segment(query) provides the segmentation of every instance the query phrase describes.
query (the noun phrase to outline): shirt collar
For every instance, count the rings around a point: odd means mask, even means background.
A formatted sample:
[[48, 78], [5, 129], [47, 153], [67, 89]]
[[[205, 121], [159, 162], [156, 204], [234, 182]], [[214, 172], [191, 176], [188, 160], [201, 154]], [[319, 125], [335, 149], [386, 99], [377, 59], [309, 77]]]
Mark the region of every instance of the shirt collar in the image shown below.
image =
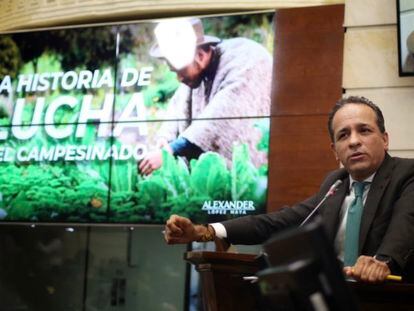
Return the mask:
[[[372, 183], [373, 180], [375, 176], [376, 172], [374, 172], [374, 173], [364, 180], [362, 181], [368, 183]], [[351, 176], [350, 174], [349, 176], [349, 181], [350, 179], [349, 187], [349, 191], [353, 190], [352, 189], [352, 186], [354, 182], [356, 182], [356, 180], [354, 180]]]

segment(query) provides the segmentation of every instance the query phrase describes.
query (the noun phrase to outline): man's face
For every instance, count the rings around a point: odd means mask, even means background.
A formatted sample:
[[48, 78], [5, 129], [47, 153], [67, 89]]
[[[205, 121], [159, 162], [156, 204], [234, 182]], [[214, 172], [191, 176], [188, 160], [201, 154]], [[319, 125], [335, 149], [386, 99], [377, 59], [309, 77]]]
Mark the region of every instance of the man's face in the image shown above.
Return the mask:
[[176, 69], [170, 65], [170, 69], [177, 74], [177, 77], [180, 82], [185, 84], [191, 88], [197, 88], [200, 84], [202, 80], [202, 70], [198, 64], [194, 61], [191, 64], [179, 70]]
[[384, 159], [386, 151], [388, 150], [388, 134], [380, 132], [376, 122], [377, 120], [375, 112], [369, 106], [362, 104], [347, 104], [336, 112], [333, 119], [332, 126], [334, 137], [334, 142], [330, 145], [336, 157], [355, 180], [361, 181], [373, 174], [379, 167]]
[[205, 51], [201, 48], [197, 48], [193, 62], [181, 69], [177, 69], [173, 66], [167, 61], [171, 71], [175, 72], [180, 82], [185, 84], [191, 88], [197, 88], [201, 84], [203, 77], [203, 73], [209, 63], [211, 59], [211, 50]]

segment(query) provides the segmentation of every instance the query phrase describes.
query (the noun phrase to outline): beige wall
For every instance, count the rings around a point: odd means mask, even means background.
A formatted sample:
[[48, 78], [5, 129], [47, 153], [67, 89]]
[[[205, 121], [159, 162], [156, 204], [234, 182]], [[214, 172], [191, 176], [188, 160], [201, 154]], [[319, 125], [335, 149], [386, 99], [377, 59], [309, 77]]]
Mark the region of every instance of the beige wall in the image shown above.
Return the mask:
[[386, 127], [390, 137], [390, 154], [414, 158], [414, 77], [399, 77], [398, 72], [397, 24], [396, 15], [396, 2], [389, 0], [345, 0], [345, 25], [346, 29], [344, 51], [343, 86], [347, 95], [364, 95], [379, 105], [383, 111], [386, 122]]

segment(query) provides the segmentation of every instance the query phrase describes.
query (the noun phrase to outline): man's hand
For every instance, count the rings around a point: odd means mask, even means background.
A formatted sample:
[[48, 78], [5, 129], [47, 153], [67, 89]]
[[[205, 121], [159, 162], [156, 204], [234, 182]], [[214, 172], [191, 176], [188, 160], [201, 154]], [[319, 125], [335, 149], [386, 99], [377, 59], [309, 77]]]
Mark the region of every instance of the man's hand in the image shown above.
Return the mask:
[[360, 256], [357, 261], [353, 267], [344, 267], [344, 273], [348, 276], [353, 278], [358, 281], [361, 281], [371, 283], [379, 283], [385, 281], [386, 277], [391, 274], [391, 272], [387, 264], [384, 262], [377, 260], [373, 257], [367, 256]]
[[[150, 152], [148, 152], [138, 165], [138, 171], [143, 175], [147, 175], [151, 174], [154, 170], [159, 169], [162, 165], [163, 161], [162, 156], [162, 149], [157, 149], [157, 150]], [[161, 147], [168, 152], [172, 154], [172, 151], [170, 147], [167, 142], [160, 142], [159, 145]]]
[[169, 219], [166, 224], [164, 234], [164, 238], [167, 244], [184, 244], [200, 240], [201, 237], [207, 233], [207, 228], [201, 225], [195, 225], [187, 218], [176, 215], [171, 215]]
[[148, 175], [152, 173], [155, 170], [161, 167], [162, 165], [162, 151], [160, 148], [159, 150], [148, 152], [144, 158], [139, 163], [138, 168], [139, 172], [143, 175]]

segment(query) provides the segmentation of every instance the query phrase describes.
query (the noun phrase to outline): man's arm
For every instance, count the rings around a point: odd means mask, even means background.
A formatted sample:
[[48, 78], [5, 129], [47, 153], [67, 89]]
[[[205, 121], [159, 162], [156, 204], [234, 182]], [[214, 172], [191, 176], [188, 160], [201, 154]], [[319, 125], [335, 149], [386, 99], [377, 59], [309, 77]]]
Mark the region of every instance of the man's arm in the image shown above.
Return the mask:
[[390, 222], [380, 245], [376, 253], [378, 255], [390, 257], [394, 261], [395, 265], [400, 271], [390, 271], [393, 273], [399, 273], [404, 270], [414, 251], [414, 242], [413, 238], [414, 234], [414, 160], [405, 160], [402, 164], [396, 167], [393, 173], [393, 179], [388, 187], [391, 192], [395, 192], [398, 197], [392, 205], [392, 212]]
[[167, 142], [160, 145], [160, 149], [151, 152], [150, 151], [138, 165], [139, 170], [143, 175], [147, 175], [151, 174], [154, 170], [159, 169], [162, 165], [162, 148], [171, 154], [175, 156], [180, 156], [185, 157], [189, 160], [194, 158], [198, 158], [204, 151], [196, 145], [191, 143], [186, 138], [179, 137], [168, 144]]
[[210, 225], [198, 225], [194, 224], [187, 218], [176, 215], [171, 215], [166, 224], [164, 234], [165, 241], [169, 244], [183, 244], [190, 243], [195, 241], [200, 242], [204, 242], [213, 241], [215, 237], [215, 233], [214, 228]]
[[204, 152], [200, 147], [195, 144], [191, 143], [190, 141], [185, 138], [181, 137], [179, 137], [173, 141], [169, 144], [172, 150], [172, 154], [175, 156], [179, 156], [184, 157], [189, 160], [192, 159], [197, 158]]
[[285, 207], [275, 212], [265, 214], [248, 216], [233, 219], [222, 222], [227, 232], [227, 241], [233, 244], [244, 244], [249, 245], [260, 244], [267, 240], [274, 234], [290, 227], [297, 227], [309, 214], [317, 204], [319, 199], [319, 193], [306, 200], [291, 207]]
[[[219, 231], [217, 238], [222, 238], [227, 235], [226, 242], [237, 244], [260, 244], [269, 238], [272, 234], [277, 232], [278, 225], [273, 224], [280, 221], [280, 227], [289, 225], [284, 223], [291, 217], [293, 222], [299, 224], [310, 211], [306, 210], [310, 207], [303, 203], [291, 208], [286, 207], [284, 211], [280, 211], [269, 214], [242, 217], [227, 221], [218, 224], [218, 226], [223, 226], [224, 234]], [[201, 242], [213, 241], [216, 237], [216, 224], [202, 225], [198, 225], [193, 223], [187, 218], [172, 214], [166, 223], [164, 233], [165, 241], [169, 244], [183, 244], [196, 241]], [[256, 230], [256, 226], [268, 226], [265, 233]], [[245, 233], [241, 236], [235, 238], [235, 231]], [[298, 212], [301, 208], [304, 215], [299, 215]], [[227, 239], [229, 233], [234, 238]], [[311, 200], [304, 201], [310, 204]]]
[[[391, 180], [387, 187], [382, 204], [384, 211], [377, 216], [377, 228], [387, 224], [386, 218], [390, 220], [383, 237], [379, 247], [375, 252], [375, 256], [360, 256], [357, 261], [354, 267], [345, 267], [344, 272], [349, 276], [361, 281], [375, 282], [373, 283], [384, 281], [389, 274], [403, 274], [411, 255], [414, 251], [414, 243], [412, 238], [414, 234], [414, 161], [405, 159], [394, 159], [398, 163], [392, 169], [392, 173]], [[378, 234], [374, 225], [371, 232]], [[389, 210], [389, 216], [387, 216], [387, 210]], [[373, 234], [372, 239], [377, 238]]]
[[[225, 229], [227, 242], [234, 244], [244, 244], [246, 245], [261, 244], [273, 235], [281, 230], [291, 227], [299, 226], [302, 221], [304, 220], [323, 197], [336, 180], [343, 178], [343, 170], [339, 170], [329, 174], [322, 184], [318, 193], [304, 201], [290, 207], [286, 207], [274, 212], [266, 214], [247, 216], [237, 218], [221, 222]], [[170, 239], [172, 243], [187, 243], [187, 237], [194, 237], [194, 235], [189, 235], [178, 231], [178, 236], [175, 235], [175, 226], [173, 226], [176, 222], [180, 224], [182, 221], [180, 216], [173, 215], [167, 223], [166, 228], [166, 237], [167, 243]], [[178, 239], [176, 240], [171, 238], [180, 238], [182, 233], [186, 242], [182, 242]], [[189, 220], [182, 223], [192, 223]], [[217, 232], [219, 237], [223, 236]]]

